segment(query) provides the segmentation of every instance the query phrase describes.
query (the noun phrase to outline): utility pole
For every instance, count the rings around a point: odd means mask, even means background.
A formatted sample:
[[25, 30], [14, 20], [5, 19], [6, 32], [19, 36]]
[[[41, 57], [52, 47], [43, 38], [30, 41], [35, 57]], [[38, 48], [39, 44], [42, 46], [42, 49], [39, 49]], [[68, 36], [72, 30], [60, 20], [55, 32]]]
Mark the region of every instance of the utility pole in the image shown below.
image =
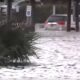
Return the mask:
[[56, 1], [55, 0], [51, 0], [51, 1], [53, 4], [53, 15], [57, 14], [56, 13]]

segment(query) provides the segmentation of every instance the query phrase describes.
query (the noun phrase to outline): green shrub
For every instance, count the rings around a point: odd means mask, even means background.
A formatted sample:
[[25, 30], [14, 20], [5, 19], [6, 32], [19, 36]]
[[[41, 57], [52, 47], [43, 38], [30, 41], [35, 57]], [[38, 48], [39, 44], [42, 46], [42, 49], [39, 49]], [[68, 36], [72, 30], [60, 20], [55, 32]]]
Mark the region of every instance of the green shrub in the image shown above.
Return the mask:
[[[28, 28], [24, 28], [20, 27], [15, 29], [10, 29], [6, 30], [5, 28], [0, 28], [0, 62], [1, 66], [3, 63], [4, 65], [8, 63], [19, 63], [17, 62], [22, 63], [24, 63], [26, 60], [26, 62], [30, 62], [29, 58], [30, 54], [32, 57], [32, 55], [36, 55], [35, 50], [36, 49], [33, 44], [34, 44], [35, 39], [37, 39], [36, 34], [35, 32], [31, 32]], [[5, 26], [5, 27], [9, 28], [6, 26]]]

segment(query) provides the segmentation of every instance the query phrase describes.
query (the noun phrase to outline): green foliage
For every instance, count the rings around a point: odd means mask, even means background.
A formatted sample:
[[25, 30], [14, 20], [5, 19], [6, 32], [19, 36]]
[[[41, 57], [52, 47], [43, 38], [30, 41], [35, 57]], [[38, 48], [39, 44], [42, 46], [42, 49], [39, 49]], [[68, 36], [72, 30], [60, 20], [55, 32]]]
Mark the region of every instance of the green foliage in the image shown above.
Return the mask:
[[26, 61], [26, 62], [30, 62], [29, 58], [30, 54], [32, 57], [32, 55], [36, 55], [35, 50], [36, 48], [34, 46], [34, 42], [36, 38], [37, 40], [36, 33], [32, 32], [27, 28], [19, 28], [21, 27], [14, 29], [9, 29], [7, 30], [3, 28], [0, 29], [0, 64], [8, 63], [13, 62], [15, 63], [20, 62], [21, 63], [22, 61], [22, 63]]
[[49, 16], [52, 14], [52, 9], [53, 11], [52, 6], [51, 4], [45, 4], [47, 5], [37, 6], [36, 5], [36, 9], [35, 13], [36, 13], [35, 17], [36, 23], [43, 23], [48, 17]]
[[67, 5], [66, 4], [62, 4], [58, 3], [56, 6], [56, 13], [59, 14], [66, 14], [67, 12]]

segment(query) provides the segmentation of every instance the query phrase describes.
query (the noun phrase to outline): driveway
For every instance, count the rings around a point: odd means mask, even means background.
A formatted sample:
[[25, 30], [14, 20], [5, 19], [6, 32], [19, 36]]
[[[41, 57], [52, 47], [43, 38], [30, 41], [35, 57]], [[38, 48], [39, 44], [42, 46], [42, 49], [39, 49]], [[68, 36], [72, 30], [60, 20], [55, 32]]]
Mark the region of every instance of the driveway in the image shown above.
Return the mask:
[[[74, 32], [76, 31], [68, 32], [60, 32], [60, 36], [59, 33], [57, 35], [53, 35], [51, 33], [55, 33], [53, 31], [50, 33], [48, 32], [49, 34], [51, 34], [50, 36], [46, 34], [47, 35], [45, 36], [44, 33], [45, 32], [38, 32], [39, 36], [41, 33], [41, 35], [43, 34], [44, 36], [42, 36], [37, 40], [35, 41], [39, 44], [34, 45], [36, 46], [40, 49], [36, 50], [37, 54], [39, 58], [38, 60], [36, 57], [30, 57], [32, 64], [31, 66], [25, 66], [24, 69], [19, 68], [9, 67], [8, 68], [4, 67], [0, 69], [0, 80], [80, 80], [80, 32]], [[46, 33], [48, 33], [47, 32], [46, 30]]]

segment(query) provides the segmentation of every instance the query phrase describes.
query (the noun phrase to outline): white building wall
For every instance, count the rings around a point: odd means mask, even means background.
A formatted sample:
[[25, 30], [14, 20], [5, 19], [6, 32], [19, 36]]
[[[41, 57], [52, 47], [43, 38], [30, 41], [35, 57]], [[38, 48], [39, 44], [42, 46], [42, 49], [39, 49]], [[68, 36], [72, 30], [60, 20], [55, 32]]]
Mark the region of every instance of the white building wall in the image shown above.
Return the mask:
[[14, 0], [14, 2], [21, 2], [26, 0]]

